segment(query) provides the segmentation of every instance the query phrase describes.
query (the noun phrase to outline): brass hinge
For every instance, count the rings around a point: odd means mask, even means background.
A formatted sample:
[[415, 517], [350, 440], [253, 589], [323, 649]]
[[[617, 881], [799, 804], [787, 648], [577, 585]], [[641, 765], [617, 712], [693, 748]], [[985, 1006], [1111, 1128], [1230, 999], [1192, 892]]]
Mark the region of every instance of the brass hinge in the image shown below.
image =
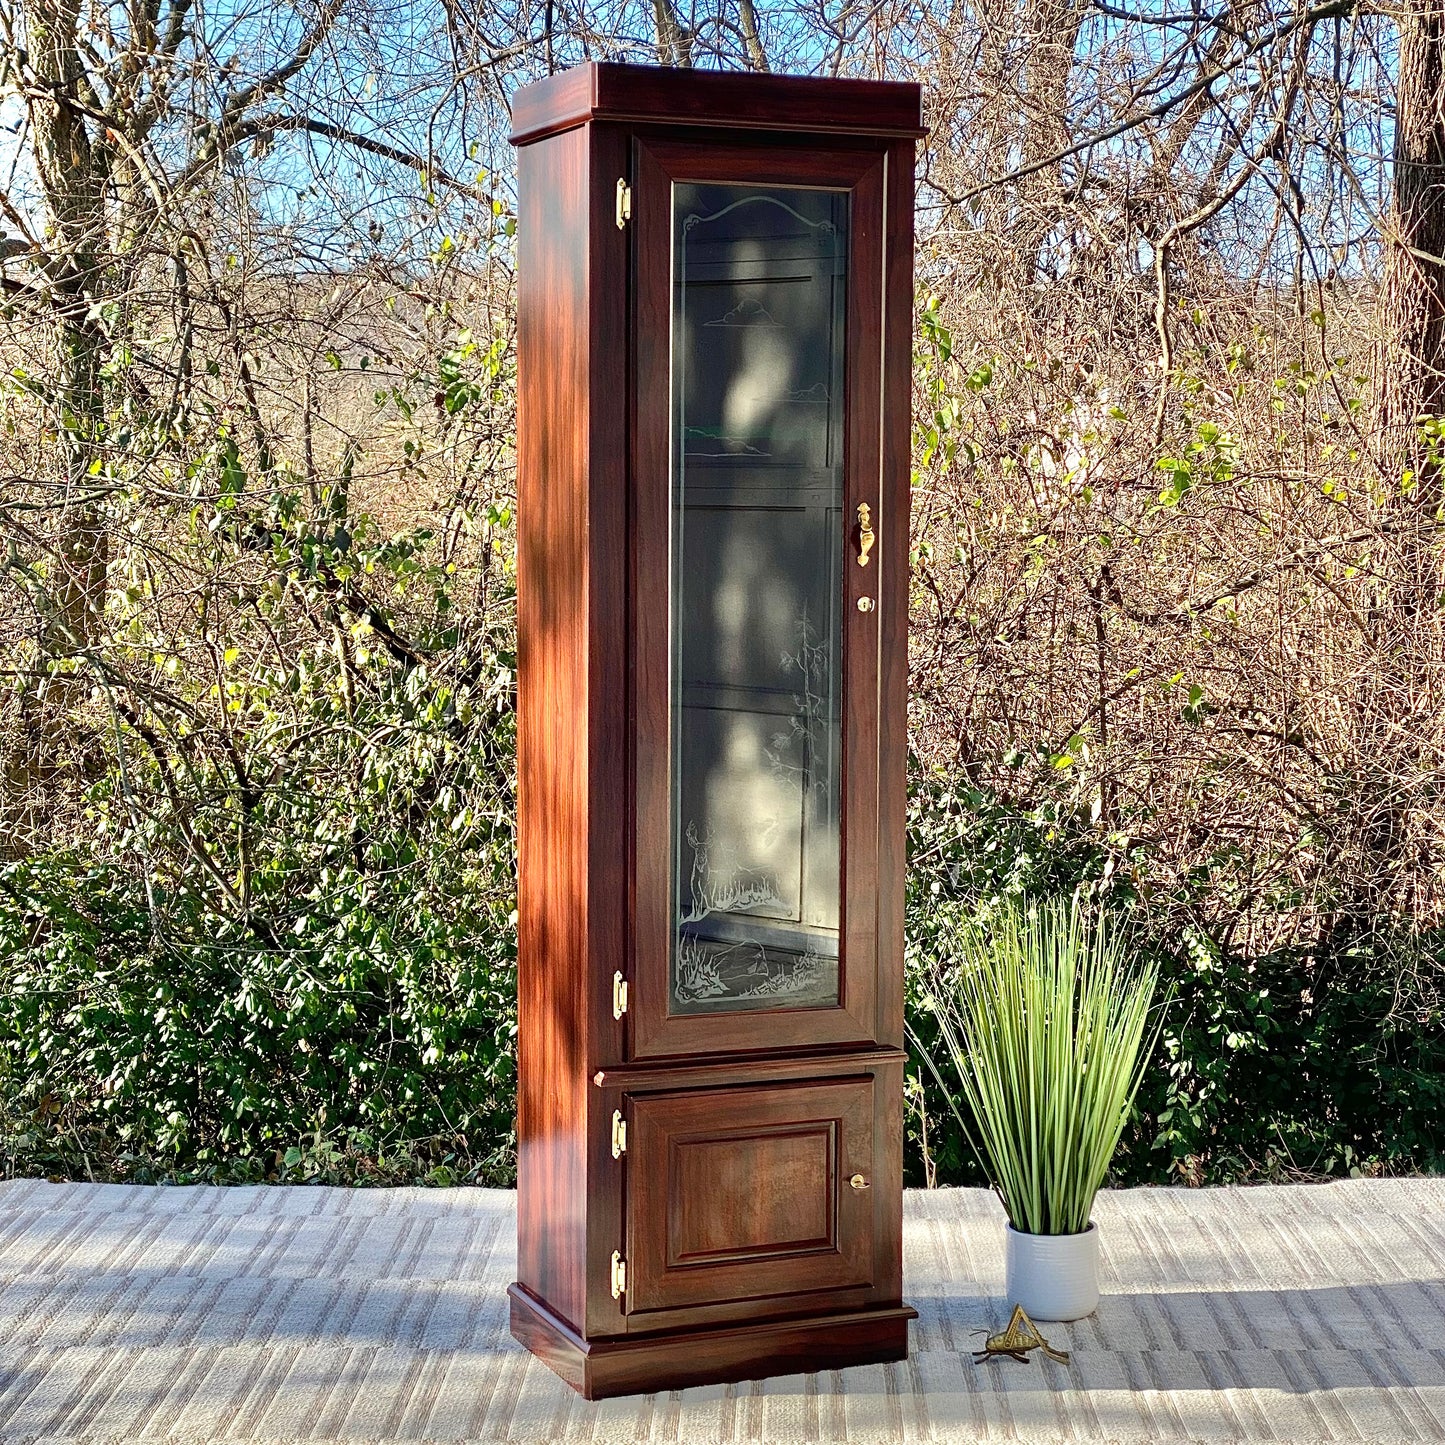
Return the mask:
[[618, 178], [616, 188], [616, 209], [615, 213], [617, 229], [623, 229], [632, 216], [632, 188], [624, 178]]
[[621, 1257], [619, 1252], [613, 1251], [611, 1258], [611, 1294], [614, 1299], [620, 1299], [626, 1290], [626, 1263]]
[[612, 1119], [611, 1150], [613, 1159], [619, 1158], [626, 1152], [627, 1144], [627, 1125], [620, 1111], [614, 1111]]
[[627, 1011], [628, 1005], [628, 984], [620, 971], [614, 973], [613, 988], [613, 1014], [615, 1019], [621, 1019]]

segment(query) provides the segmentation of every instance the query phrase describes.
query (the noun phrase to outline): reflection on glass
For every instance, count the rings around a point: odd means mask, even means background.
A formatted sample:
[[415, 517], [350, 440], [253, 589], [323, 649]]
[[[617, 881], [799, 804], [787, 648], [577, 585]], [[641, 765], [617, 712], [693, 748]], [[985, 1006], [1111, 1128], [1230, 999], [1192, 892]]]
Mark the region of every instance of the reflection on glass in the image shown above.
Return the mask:
[[674, 1014], [834, 1004], [839, 991], [841, 698], [840, 693], [844, 312], [848, 209], [846, 193], [792, 188], [678, 184], [674, 187], [672, 550], [674, 934], [670, 1007]]

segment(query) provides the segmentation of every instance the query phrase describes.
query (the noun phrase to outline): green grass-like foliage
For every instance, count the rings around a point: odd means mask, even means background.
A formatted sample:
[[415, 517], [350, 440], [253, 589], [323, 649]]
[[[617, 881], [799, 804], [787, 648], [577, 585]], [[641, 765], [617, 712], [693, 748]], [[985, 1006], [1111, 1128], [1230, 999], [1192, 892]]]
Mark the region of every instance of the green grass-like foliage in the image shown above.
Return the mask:
[[952, 960], [928, 1000], [938, 1020], [939, 1035], [972, 1123], [954, 1106], [1016, 1229], [1033, 1234], [1072, 1234], [1087, 1230], [1095, 1197], [1105, 1178], [1159, 1031], [1162, 1009], [1155, 1006], [1158, 964], [1132, 956], [1123, 937], [1100, 918], [1089, 918], [1075, 901], [1053, 900], [1026, 909], [1016, 904], [1003, 908], [985, 925], [960, 930]]

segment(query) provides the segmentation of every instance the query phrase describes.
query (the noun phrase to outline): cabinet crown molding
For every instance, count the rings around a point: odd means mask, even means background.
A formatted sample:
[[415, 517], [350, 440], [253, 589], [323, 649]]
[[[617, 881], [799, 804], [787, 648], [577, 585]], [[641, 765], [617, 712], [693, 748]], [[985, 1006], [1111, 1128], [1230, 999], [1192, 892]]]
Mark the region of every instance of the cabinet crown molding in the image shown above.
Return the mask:
[[828, 134], [915, 138], [924, 136], [920, 86], [914, 83], [812, 77], [800, 89], [797, 76], [644, 66], [594, 61], [524, 86], [514, 95], [512, 144], [523, 145], [591, 121], [655, 123], [753, 131], [770, 129]]

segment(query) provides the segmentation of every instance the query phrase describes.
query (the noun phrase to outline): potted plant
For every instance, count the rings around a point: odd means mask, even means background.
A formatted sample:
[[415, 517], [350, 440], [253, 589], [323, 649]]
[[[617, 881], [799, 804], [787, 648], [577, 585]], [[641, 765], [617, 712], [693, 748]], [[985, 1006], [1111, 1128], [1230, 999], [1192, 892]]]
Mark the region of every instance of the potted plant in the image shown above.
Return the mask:
[[935, 1062], [940, 1083], [1008, 1214], [1006, 1269], [1008, 1297], [1036, 1320], [1069, 1321], [1091, 1314], [1098, 1304], [1098, 1232], [1091, 1213], [1158, 1034], [1163, 1010], [1155, 1007], [1158, 965], [1137, 957], [1102, 917], [1092, 918], [1073, 900], [1008, 906], [983, 925], [967, 927], [924, 1000], [936, 1016], [943, 1061], [956, 1090]]

